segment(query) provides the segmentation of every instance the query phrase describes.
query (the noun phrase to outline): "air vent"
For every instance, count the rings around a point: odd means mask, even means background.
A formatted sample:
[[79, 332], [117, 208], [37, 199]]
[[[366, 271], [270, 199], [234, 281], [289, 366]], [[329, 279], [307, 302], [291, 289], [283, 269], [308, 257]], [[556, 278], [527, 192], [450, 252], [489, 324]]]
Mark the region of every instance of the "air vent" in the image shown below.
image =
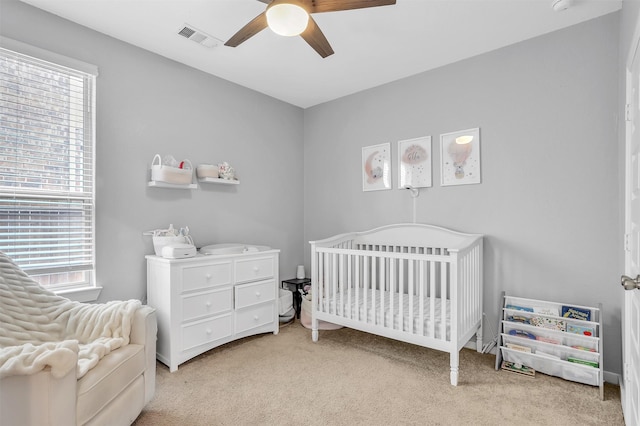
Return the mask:
[[188, 24], [186, 24], [178, 30], [178, 35], [179, 35], [206, 47], [211, 48], [215, 47], [219, 44], [224, 42], [223, 41], [202, 31], [199, 30]]

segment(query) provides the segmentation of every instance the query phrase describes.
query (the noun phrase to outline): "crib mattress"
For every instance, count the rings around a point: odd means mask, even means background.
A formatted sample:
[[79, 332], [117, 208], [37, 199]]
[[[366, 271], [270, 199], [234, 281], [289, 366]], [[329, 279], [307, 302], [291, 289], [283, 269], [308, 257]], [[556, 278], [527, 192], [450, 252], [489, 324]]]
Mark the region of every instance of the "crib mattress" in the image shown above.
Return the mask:
[[[413, 296], [412, 300], [413, 310], [413, 318], [410, 318], [410, 295], [393, 293], [393, 315], [391, 311], [391, 296], [390, 292], [384, 292], [384, 309], [381, 309], [382, 292], [378, 290], [368, 290], [365, 298], [364, 291], [360, 288], [357, 295], [355, 289], [350, 289], [342, 294], [330, 295], [330, 298], [323, 300], [323, 306], [329, 313], [344, 317], [399, 330], [400, 321], [402, 321], [402, 331], [420, 335], [420, 300], [419, 296]], [[442, 310], [443, 300], [439, 298], [434, 298], [434, 330], [432, 335], [431, 324], [431, 297], [424, 297], [423, 305], [424, 313], [423, 321], [424, 329], [422, 335], [439, 339], [443, 339], [442, 332]], [[450, 340], [450, 301], [445, 298], [444, 303], [446, 314], [444, 321], [446, 340]], [[402, 311], [402, 319], [400, 316], [399, 297], [401, 297]], [[375, 299], [375, 310], [372, 306], [372, 299]], [[409, 330], [412, 323], [413, 331]]]

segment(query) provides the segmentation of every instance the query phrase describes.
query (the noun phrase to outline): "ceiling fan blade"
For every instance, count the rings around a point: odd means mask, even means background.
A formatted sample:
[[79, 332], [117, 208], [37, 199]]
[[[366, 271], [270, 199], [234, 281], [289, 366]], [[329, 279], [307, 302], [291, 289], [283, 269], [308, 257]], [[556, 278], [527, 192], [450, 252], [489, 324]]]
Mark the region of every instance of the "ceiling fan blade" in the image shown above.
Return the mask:
[[239, 45], [253, 36], [267, 27], [266, 12], [263, 12], [243, 27], [226, 42], [224, 46], [235, 47]]
[[309, 13], [317, 13], [337, 11], [356, 9], [391, 5], [395, 5], [397, 0], [308, 0], [310, 4]]
[[299, 35], [323, 58], [332, 55], [334, 52], [330, 45], [328, 41], [312, 17], [309, 17], [308, 25], [304, 32]]

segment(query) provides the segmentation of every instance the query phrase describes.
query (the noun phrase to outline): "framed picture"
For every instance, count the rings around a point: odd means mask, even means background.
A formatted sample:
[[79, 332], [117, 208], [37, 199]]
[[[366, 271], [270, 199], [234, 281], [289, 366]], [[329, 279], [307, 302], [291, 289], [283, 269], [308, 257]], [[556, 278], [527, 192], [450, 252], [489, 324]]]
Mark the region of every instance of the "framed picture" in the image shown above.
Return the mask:
[[479, 128], [474, 128], [440, 135], [441, 178], [441, 186], [469, 184], [477, 184], [481, 182], [480, 141], [480, 135]]
[[390, 143], [381, 144], [362, 148], [362, 169], [363, 191], [387, 190], [391, 188], [391, 184]]
[[398, 188], [402, 189], [409, 186], [414, 188], [425, 187], [432, 187], [431, 135], [418, 138], [400, 141], [398, 143]]

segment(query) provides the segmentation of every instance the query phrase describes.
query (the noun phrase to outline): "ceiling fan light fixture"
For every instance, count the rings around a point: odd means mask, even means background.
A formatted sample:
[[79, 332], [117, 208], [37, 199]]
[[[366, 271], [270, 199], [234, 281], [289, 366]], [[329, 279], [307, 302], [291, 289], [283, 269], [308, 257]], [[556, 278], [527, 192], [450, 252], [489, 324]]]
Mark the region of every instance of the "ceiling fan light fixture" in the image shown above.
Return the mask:
[[309, 19], [309, 14], [303, 7], [293, 4], [284, 2], [282, 3], [272, 4], [267, 8], [266, 17], [269, 28], [277, 34], [284, 36], [296, 36], [302, 33], [307, 27]]

